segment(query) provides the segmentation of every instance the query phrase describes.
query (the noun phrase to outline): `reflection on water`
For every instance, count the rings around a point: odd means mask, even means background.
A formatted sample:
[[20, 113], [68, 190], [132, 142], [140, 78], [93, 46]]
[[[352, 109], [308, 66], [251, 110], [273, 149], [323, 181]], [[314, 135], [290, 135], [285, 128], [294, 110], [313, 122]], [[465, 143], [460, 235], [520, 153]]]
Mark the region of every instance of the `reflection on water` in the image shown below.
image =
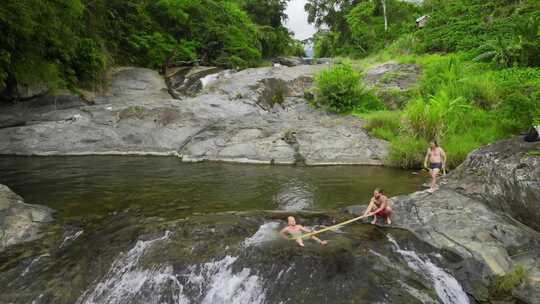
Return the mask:
[[340, 207], [368, 201], [374, 187], [382, 187], [391, 195], [401, 194], [416, 191], [423, 179], [403, 170], [369, 166], [304, 167], [251, 165], [212, 163], [187, 164], [170, 157], [136, 157], [90, 156], [86, 157], [0, 157], [0, 183], [5, 184], [24, 197], [27, 202], [47, 205], [57, 210], [64, 216], [78, 216], [90, 214], [104, 214], [129, 208], [140, 209], [147, 214], [177, 217], [199, 212], [209, 212], [235, 210], [273, 209], [324, 209]]

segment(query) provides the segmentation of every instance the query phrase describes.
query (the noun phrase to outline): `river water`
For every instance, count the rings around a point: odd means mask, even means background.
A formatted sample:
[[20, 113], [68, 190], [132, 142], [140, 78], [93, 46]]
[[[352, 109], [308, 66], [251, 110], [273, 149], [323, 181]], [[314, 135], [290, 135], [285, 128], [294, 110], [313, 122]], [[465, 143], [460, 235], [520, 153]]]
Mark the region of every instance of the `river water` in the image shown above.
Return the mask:
[[[330, 225], [344, 215], [336, 211], [341, 207], [368, 201], [374, 187], [383, 187], [391, 196], [418, 190], [425, 177], [395, 169], [364, 166], [309, 167], [236, 165], [221, 163], [186, 164], [173, 157], [0, 157], [0, 181], [25, 198], [26, 202], [46, 205], [58, 211], [55, 222], [41, 240], [0, 252], [0, 303], [64, 304], [177, 303], [240, 303], [420, 303], [469, 304], [469, 299], [452, 271], [459, 259], [450, 253], [441, 251], [421, 241], [408, 231], [365, 224], [353, 224], [320, 236], [330, 242], [326, 247], [307, 240], [305, 248], [299, 248], [294, 242], [283, 240], [277, 233], [285, 224], [285, 216], [293, 212], [302, 224], [312, 228]], [[304, 212], [297, 210], [318, 210], [322, 213]]]
[[418, 190], [423, 178], [406, 171], [374, 166], [342, 166], [308, 167], [245, 165], [218, 163], [183, 163], [174, 157], [134, 157], [93, 156], [89, 157], [0, 157], [0, 183], [4, 184], [23, 197], [26, 202], [46, 205], [58, 211], [64, 216], [81, 216], [122, 211], [127, 208], [143, 208], [147, 214], [179, 217], [187, 214], [226, 211], [264, 210], [283, 209], [287, 210], [304, 209], [332, 209], [367, 202], [375, 187], [386, 189], [389, 195], [405, 194]]

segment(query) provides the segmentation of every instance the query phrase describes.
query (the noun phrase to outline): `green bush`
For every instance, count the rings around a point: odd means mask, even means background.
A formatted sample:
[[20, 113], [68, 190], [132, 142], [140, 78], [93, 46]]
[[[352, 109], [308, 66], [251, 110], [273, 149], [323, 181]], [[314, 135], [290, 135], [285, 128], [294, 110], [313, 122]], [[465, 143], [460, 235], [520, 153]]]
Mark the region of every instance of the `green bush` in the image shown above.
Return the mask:
[[316, 103], [320, 106], [325, 108], [332, 112], [339, 113], [351, 112], [354, 109], [359, 112], [364, 112], [372, 110], [379, 110], [384, 108], [384, 106], [373, 93], [364, 87], [360, 80], [360, 74], [352, 69], [352, 66], [348, 63], [342, 63], [321, 71], [315, 76], [316, 96]]

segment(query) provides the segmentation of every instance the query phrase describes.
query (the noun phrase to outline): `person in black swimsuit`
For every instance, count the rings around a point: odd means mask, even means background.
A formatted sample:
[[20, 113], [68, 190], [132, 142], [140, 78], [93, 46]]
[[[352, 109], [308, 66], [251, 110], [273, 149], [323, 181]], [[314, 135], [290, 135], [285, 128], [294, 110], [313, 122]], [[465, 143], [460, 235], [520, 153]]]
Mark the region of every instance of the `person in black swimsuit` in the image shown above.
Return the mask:
[[[432, 179], [430, 187], [429, 192], [434, 192], [437, 188], [436, 181], [437, 183], [437, 176], [441, 170], [444, 170], [446, 166], [446, 161], [447, 159], [446, 154], [442, 148], [437, 145], [439, 144], [435, 141], [430, 142], [430, 146], [427, 151], [424, 162], [424, 167], [429, 169], [430, 175]], [[428, 160], [429, 162], [429, 168], [428, 165]]]

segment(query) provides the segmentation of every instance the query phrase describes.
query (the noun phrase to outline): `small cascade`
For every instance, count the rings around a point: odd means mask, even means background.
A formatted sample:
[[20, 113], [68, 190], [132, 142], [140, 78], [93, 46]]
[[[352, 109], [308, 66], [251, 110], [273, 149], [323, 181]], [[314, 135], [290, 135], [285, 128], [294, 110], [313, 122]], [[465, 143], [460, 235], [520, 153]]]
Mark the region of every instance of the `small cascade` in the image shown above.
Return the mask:
[[64, 239], [59, 247], [60, 248], [64, 248], [68, 243], [73, 241], [75, 240], [85, 232], [82, 230], [80, 230], [75, 233], [74, 234], [65, 236]]
[[24, 270], [21, 274], [21, 276], [24, 276], [28, 274], [34, 265], [38, 263], [41, 259], [45, 257], [49, 257], [51, 255], [47, 254], [43, 254], [38, 256], [33, 259], [32, 260]]
[[[138, 241], [134, 247], [116, 259], [108, 272], [94, 288], [86, 291], [78, 300], [76, 304], [95, 304], [138, 303], [153, 304], [170, 303], [187, 304], [191, 303], [216, 304], [224, 303], [253, 304], [264, 303], [265, 295], [261, 279], [248, 268], [243, 268], [239, 271], [233, 271], [233, 264], [237, 261], [238, 257], [226, 256], [219, 260], [190, 266], [180, 273], [176, 273], [172, 265], [154, 265], [149, 268], [143, 268], [139, 262], [147, 250], [156, 243], [167, 240], [171, 234], [167, 232], [162, 237], [146, 241]], [[246, 245], [256, 244], [266, 239], [277, 223], [271, 222], [262, 226], [254, 236], [245, 240]]]
[[201, 78], [200, 81], [202, 85], [202, 89], [204, 89], [222, 79], [225, 79], [229, 77], [233, 72], [232, 70], [225, 70], [220, 72], [207, 75], [206, 76]]
[[278, 230], [281, 223], [275, 222], [269, 222], [260, 226], [256, 233], [252, 236], [244, 240], [243, 244], [245, 247], [254, 246], [270, 241], [278, 239]]
[[401, 249], [397, 242], [389, 235], [387, 235], [388, 240], [394, 245], [397, 252], [404, 257], [407, 262], [408, 266], [425, 277], [433, 282], [435, 291], [440, 299], [444, 304], [469, 304], [469, 299], [459, 283], [456, 279], [445, 271], [434, 264], [428, 259], [423, 259], [417, 255], [414, 251], [410, 251]]
[[189, 267], [189, 273], [183, 276], [188, 280], [185, 285], [186, 289], [198, 291], [199, 299], [193, 303], [212, 304], [226, 304], [230, 303], [241, 304], [251, 304], [264, 303], [265, 297], [265, 293], [262, 285], [262, 281], [257, 275], [251, 274], [250, 268], [244, 268], [238, 272], [233, 272], [232, 265], [237, 261], [238, 257], [226, 256], [223, 259]]
[[171, 236], [168, 230], [162, 237], [146, 241], [138, 241], [134, 247], [126, 253], [121, 255], [113, 263], [109, 271], [93, 290], [88, 290], [77, 300], [76, 304], [96, 304], [107, 303], [111, 304], [130, 303], [183, 303], [189, 303], [182, 293], [183, 287], [174, 275], [172, 267], [167, 265], [163, 266], [157, 266], [150, 269], [141, 269], [139, 266], [139, 261], [149, 247], [158, 242], [166, 240]]

